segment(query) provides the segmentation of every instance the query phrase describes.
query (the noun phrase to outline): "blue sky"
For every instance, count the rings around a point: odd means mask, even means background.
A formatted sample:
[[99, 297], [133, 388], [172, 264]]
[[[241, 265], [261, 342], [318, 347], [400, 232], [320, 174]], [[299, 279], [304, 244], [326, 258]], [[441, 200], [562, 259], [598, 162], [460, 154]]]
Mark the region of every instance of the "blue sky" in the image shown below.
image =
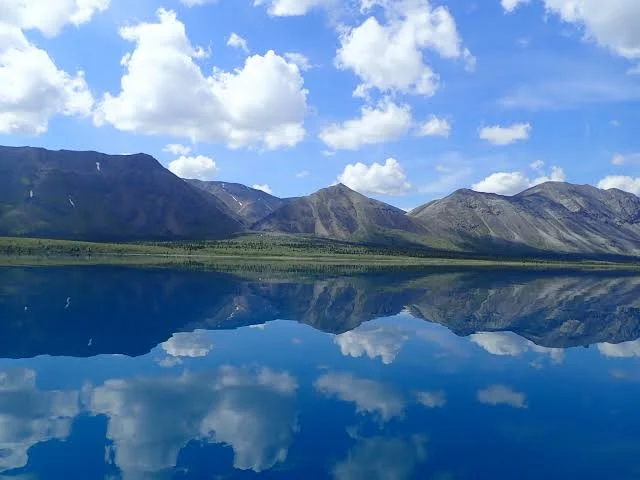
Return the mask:
[[408, 209], [463, 187], [510, 195], [547, 179], [621, 188], [640, 195], [640, 146], [637, 131], [640, 120], [640, 3], [633, 0], [289, 0], [67, 0], [53, 8], [44, 0], [26, 2], [7, 0], [0, 11], [0, 144], [102, 151], [115, 154], [145, 152], [153, 155], [179, 175], [259, 185], [280, 196], [299, 196], [340, 181], [361, 192]]

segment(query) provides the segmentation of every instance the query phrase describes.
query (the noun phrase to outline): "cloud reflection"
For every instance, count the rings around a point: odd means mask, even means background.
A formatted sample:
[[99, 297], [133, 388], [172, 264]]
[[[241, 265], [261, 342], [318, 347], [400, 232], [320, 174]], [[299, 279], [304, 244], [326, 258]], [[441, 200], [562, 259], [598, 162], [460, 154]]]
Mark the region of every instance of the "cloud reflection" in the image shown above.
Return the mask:
[[264, 471], [285, 460], [297, 426], [295, 403], [296, 380], [285, 372], [276, 372], [267, 368], [239, 368], [226, 366], [213, 373], [186, 373], [178, 377], [145, 378], [125, 380], [111, 380], [93, 390], [90, 401], [92, 413], [109, 416], [108, 437], [114, 443], [115, 461], [123, 473], [124, 478], [134, 479], [160, 475], [175, 466], [180, 450], [193, 440], [226, 444], [234, 450], [234, 467], [243, 470]]
[[401, 415], [404, 408], [404, 398], [392, 388], [380, 382], [359, 378], [350, 373], [327, 373], [319, 378], [315, 383], [316, 390], [328, 397], [336, 397], [344, 401], [354, 403], [358, 413], [365, 413], [376, 414], [384, 421]]
[[387, 365], [391, 364], [395, 359], [405, 342], [409, 339], [409, 335], [405, 331], [393, 326], [381, 326], [377, 327], [367, 326], [363, 326], [355, 330], [336, 336], [334, 341], [340, 348], [343, 355], [359, 358], [365, 355], [370, 359], [374, 359], [380, 357], [383, 363]]
[[0, 372], [0, 472], [25, 466], [28, 461], [28, 450], [35, 444], [55, 439], [64, 439], [68, 437], [74, 417], [78, 415], [80, 410], [78, 392], [70, 391], [51, 391], [38, 389], [36, 385], [36, 372], [28, 369]]

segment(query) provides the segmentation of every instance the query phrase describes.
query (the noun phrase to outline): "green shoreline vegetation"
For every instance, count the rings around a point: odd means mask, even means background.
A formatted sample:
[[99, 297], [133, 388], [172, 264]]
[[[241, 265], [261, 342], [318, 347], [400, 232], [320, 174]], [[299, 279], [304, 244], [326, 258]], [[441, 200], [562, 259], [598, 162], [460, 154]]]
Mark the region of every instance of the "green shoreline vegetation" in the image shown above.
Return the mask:
[[519, 258], [502, 258], [446, 252], [360, 245], [311, 237], [256, 235], [243, 235], [230, 240], [211, 241], [138, 242], [132, 243], [99, 243], [69, 240], [60, 240], [0, 237], [0, 266], [59, 266], [82, 265], [180, 266], [192, 268], [253, 271], [268, 270], [307, 271], [325, 271], [334, 270], [359, 272], [374, 269], [395, 269], [439, 267], [539, 268], [546, 269], [571, 268], [609, 270], [616, 269], [635, 270], [640, 269], [638, 261], [591, 260], [525, 257]]

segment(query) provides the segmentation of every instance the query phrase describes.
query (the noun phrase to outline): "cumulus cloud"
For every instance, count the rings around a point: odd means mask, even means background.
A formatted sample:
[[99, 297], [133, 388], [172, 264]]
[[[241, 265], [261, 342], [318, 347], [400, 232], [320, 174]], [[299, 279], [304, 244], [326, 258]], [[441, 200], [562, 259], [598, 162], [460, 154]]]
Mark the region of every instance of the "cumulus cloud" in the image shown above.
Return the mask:
[[333, 469], [333, 477], [337, 480], [350, 480], [363, 479], [372, 480], [401, 479], [413, 478], [416, 467], [427, 460], [426, 437], [415, 435], [408, 438], [394, 437], [376, 437], [360, 439], [354, 448], [349, 451], [347, 458], [335, 465]]
[[478, 401], [484, 404], [495, 406], [503, 405], [521, 409], [527, 407], [525, 394], [513, 391], [510, 387], [502, 385], [493, 385], [477, 392]]
[[476, 184], [472, 185], [472, 189], [479, 192], [492, 193], [510, 196], [521, 192], [529, 188], [549, 181], [560, 182], [566, 181], [566, 174], [562, 168], [553, 166], [550, 175], [545, 175], [532, 179], [522, 172], [498, 172], [490, 175]]
[[369, 166], [362, 163], [348, 164], [338, 178], [338, 182], [343, 184], [350, 188], [363, 194], [386, 195], [401, 195], [407, 192], [411, 187], [403, 170], [399, 162], [393, 158], [389, 158], [383, 165], [376, 162]]
[[625, 358], [640, 357], [640, 340], [638, 340], [617, 344], [603, 343], [596, 345], [601, 354], [607, 357], [614, 358]]
[[542, 347], [537, 345], [530, 341], [510, 332], [488, 332], [474, 334], [469, 337], [471, 341], [493, 355], [518, 357], [528, 352], [533, 352], [547, 355], [556, 363], [561, 363], [564, 359], [564, 349]]
[[501, 4], [504, 10], [509, 13], [513, 12], [515, 9], [522, 5], [529, 3], [530, 0], [501, 0]]
[[307, 178], [310, 174], [310, 172], [306, 170], [302, 171], [301, 171], [296, 174], [296, 178], [300, 179]]
[[370, 359], [374, 359], [380, 357], [383, 363], [387, 365], [391, 364], [395, 359], [402, 347], [409, 337], [407, 333], [395, 327], [387, 326], [376, 327], [364, 326], [354, 330], [338, 335], [334, 338], [334, 342], [339, 346], [343, 355], [359, 358], [365, 355]]
[[169, 144], [162, 150], [165, 152], [172, 153], [170, 154], [181, 156], [186, 156], [190, 154], [192, 150], [190, 147], [180, 144]]
[[612, 165], [617, 166], [631, 165], [640, 164], [640, 153], [634, 153], [622, 154], [618, 153], [613, 156], [611, 161]]
[[531, 133], [532, 127], [529, 123], [518, 123], [507, 127], [499, 126], [494, 126], [484, 127], [479, 130], [479, 138], [495, 145], [502, 146], [509, 145], [520, 141], [524, 141], [529, 139]]
[[192, 332], [176, 333], [168, 340], [159, 346], [169, 355], [173, 357], [180, 357], [197, 358], [206, 357], [213, 348], [213, 343], [207, 331], [199, 330]]
[[235, 32], [232, 32], [229, 37], [227, 41], [227, 46], [240, 49], [247, 53], [249, 52], [248, 44], [246, 40]]
[[47, 0], [3, 0], [0, 9], [0, 24], [10, 25], [25, 30], [38, 30], [49, 38], [57, 35], [64, 26], [69, 25], [79, 26], [89, 22], [95, 13], [106, 11], [110, 5], [110, 0], [67, 0], [60, 2], [51, 2]]
[[354, 93], [357, 96], [365, 96], [369, 90], [374, 89], [384, 92], [395, 91], [426, 96], [432, 96], [438, 87], [438, 77], [425, 61], [427, 51], [431, 51], [446, 59], [460, 59], [468, 65], [474, 64], [475, 60], [469, 51], [463, 48], [461, 39], [454, 19], [447, 8], [440, 6], [435, 7], [427, 0], [404, 0], [396, 2], [389, 2], [381, 0], [368, 0], [362, 2], [364, 12], [376, 5], [384, 6], [387, 22], [381, 23], [375, 16], [371, 16], [358, 26], [345, 30], [340, 37], [340, 47], [337, 52], [335, 63], [340, 69], [353, 71], [362, 81]]
[[294, 146], [306, 136], [303, 124], [307, 109], [307, 92], [298, 66], [288, 62], [273, 51], [247, 58], [243, 67], [227, 73], [216, 68], [211, 76], [204, 75], [197, 61], [208, 54], [203, 49], [193, 46], [187, 36], [184, 25], [171, 10], [159, 9], [157, 23], [143, 23], [122, 28], [120, 32], [122, 38], [135, 44], [135, 48], [121, 60], [126, 72], [121, 81], [121, 91], [116, 96], [106, 93], [95, 114], [96, 125], [108, 123], [120, 130], [157, 135], [169, 135], [174, 137], [225, 144], [232, 148], [259, 146], [270, 149]]
[[15, 370], [0, 372], [0, 461], [0, 472], [26, 466], [28, 459], [28, 450], [35, 445], [56, 439], [63, 440], [68, 437], [74, 418], [80, 413], [79, 402], [79, 393], [75, 391], [49, 391], [39, 390], [36, 385], [36, 372], [28, 369]]
[[301, 53], [293, 52], [284, 52], [284, 58], [290, 63], [297, 65], [301, 71], [307, 71], [313, 68], [311, 62], [308, 57]]
[[254, 184], [252, 187], [253, 189], [262, 191], [268, 194], [273, 194], [273, 192], [271, 188], [268, 184], [261, 184], [263, 185], [258, 184]]
[[611, 189], [617, 189], [631, 193], [640, 196], [640, 177], [622, 176], [607, 176], [598, 183], [598, 188], [606, 190]]
[[[19, 28], [13, 25], [2, 23], [0, 18], [0, 84], [2, 88], [0, 94], [0, 133], [15, 134], [38, 135], [47, 131], [50, 118], [55, 115], [74, 116], [88, 116], [91, 112], [94, 100], [86, 82], [82, 71], [70, 74], [58, 68], [47, 52], [30, 43]], [[0, 16], [8, 14], [3, 5], [0, 9]]]
[[443, 391], [436, 391], [432, 392], [418, 392], [416, 395], [418, 403], [428, 408], [441, 408], [445, 406], [447, 402], [446, 396]]
[[576, 25], [585, 31], [583, 38], [594, 42], [620, 56], [630, 59], [640, 58], [640, 30], [637, 26], [637, 20], [640, 16], [640, 2], [632, 0], [609, 0], [605, 2], [598, 0], [544, 0], [546, 10], [559, 16], [563, 21]]
[[300, 16], [305, 15], [312, 10], [321, 7], [329, 7], [335, 4], [338, 0], [254, 0], [254, 6], [259, 6], [266, 5], [269, 15], [285, 17], [288, 16]]
[[377, 5], [385, 8], [385, 22], [381, 23], [375, 16], [371, 16], [358, 26], [344, 31], [340, 37], [341, 46], [337, 53], [335, 63], [339, 68], [353, 71], [362, 82], [353, 94], [363, 96], [372, 88], [385, 92], [395, 91], [426, 96], [432, 96], [438, 88], [439, 79], [425, 60], [427, 52], [431, 51], [446, 59], [458, 59], [465, 63], [466, 69], [471, 70], [475, 67], [475, 59], [468, 49], [464, 48], [453, 17], [447, 8], [440, 6], [433, 6], [429, 0], [404, 0], [396, 2], [389, 2], [381, 0], [368, 0], [362, 2], [364, 12]]
[[201, 155], [196, 156], [182, 156], [175, 160], [169, 163], [169, 170], [176, 176], [187, 179], [212, 180], [215, 176], [218, 170], [217, 166], [215, 161], [209, 157]]
[[421, 136], [449, 137], [451, 130], [451, 125], [447, 119], [435, 116], [431, 116], [424, 124], [422, 124], [418, 133]]
[[[186, 373], [180, 377], [140, 378], [125, 380], [110, 380], [90, 392], [89, 404], [92, 414], [108, 416], [107, 438], [114, 443], [115, 462], [126, 478], [155, 478], [167, 469], [175, 466], [181, 449], [192, 441], [227, 444], [234, 451], [234, 467], [241, 470], [265, 471], [284, 461], [298, 427], [295, 400], [296, 382], [288, 373], [262, 368], [221, 367], [216, 373]], [[176, 423], [175, 412], [180, 412], [180, 421]]]
[[404, 407], [404, 400], [401, 395], [383, 383], [371, 380], [359, 378], [350, 373], [328, 373], [319, 378], [314, 385], [319, 392], [329, 397], [336, 397], [346, 402], [355, 403], [357, 412], [375, 414], [379, 416], [383, 421], [387, 421], [402, 414]]
[[334, 150], [356, 150], [365, 145], [377, 144], [397, 140], [407, 133], [412, 125], [411, 108], [407, 105], [399, 105], [386, 98], [375, 107], [365, 106], [361, 109], [361, 117], [339, 124], [332, 124], [322, 130], [320, 134], [321, 140]]

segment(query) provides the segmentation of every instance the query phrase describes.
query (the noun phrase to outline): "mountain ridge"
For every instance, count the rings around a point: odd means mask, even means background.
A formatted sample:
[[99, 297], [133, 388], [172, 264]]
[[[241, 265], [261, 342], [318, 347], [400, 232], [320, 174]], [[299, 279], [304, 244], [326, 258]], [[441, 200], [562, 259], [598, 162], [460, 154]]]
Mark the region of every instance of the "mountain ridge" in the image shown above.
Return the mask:
[[145, 154], [109, 155], [93, 151], [50, 150], [31, 147], [0, 147], [0, 235], [98, 241], [162, 240], [201, 240], [229, 238], [241, 232], [314, 236], [355, 243], [424, 249], [431, 251], [505, 256], [550, 255], [597, 256], [610, 255], [627, 257], [640, 256], [640, 197], [617, 189], [602, 190], [593, 186], [554, 182], [543, 183], [511, 196], [460, 189], [441, 199], [428, 202], [408, 212], [361, 194], [339, 183], [302, 197], [283, 199], [237, 183], [216, 181], [183, 180], [172, 174], [153, 157]]

